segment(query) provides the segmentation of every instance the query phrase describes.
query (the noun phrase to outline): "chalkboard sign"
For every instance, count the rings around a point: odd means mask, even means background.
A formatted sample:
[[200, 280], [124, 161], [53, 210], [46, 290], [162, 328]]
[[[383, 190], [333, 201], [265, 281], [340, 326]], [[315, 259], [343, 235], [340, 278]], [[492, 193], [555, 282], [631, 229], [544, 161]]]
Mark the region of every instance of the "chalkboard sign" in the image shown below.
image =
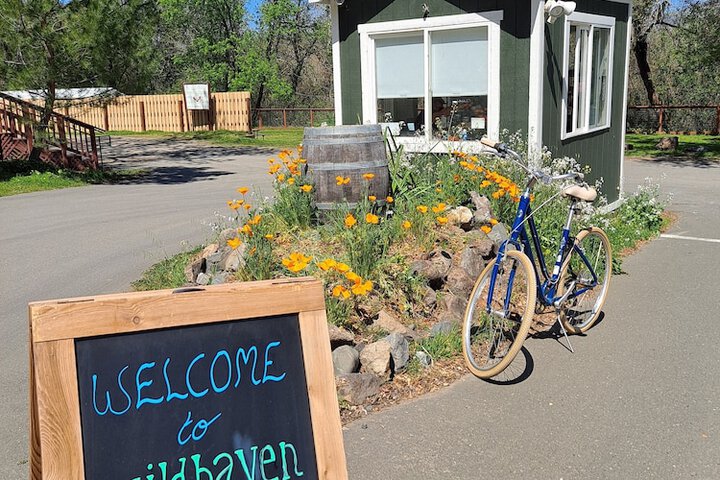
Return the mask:
[[290, 281], [234, 284], [180, 292], [162, 291], [34, 303], [30, 305], [32, 345], [31, 478], [57, 478], [117, 480], [318, 479], [347, 479], [330, 353], [321, 283], [309, 278]]

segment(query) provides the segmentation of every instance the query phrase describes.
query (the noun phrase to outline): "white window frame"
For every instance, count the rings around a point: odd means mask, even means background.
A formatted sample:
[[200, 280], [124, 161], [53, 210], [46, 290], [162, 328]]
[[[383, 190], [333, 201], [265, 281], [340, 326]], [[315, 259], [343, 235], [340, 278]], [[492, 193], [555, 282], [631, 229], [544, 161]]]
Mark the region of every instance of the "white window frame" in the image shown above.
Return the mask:
[[[363, 24], [357, 26], [360, 38], [361, 64], [362, 108], [364, 123], [378, 124], [375, 60], [375, 38], [416, 33], [422, 33], [424, 44], [424, 79], [425, 105], [432, 105], [430, 86], [430, 32], [445, 30], [454, 30], [477, 27], [488, 27], [488, 78], [487, 131], [488, 137], [497, 139], [499, 135], [500, 91], [500, 23], [503, 18], [503, 11], [487, 12], [383, 22]], [[433, 150], [446, 150], [449, 145], [459, 142], [443, 142], [432, 138], [432, 129], [426, 129], [425, 137], [397, 137], [398, 142], [408, 146], [420, 143], [424, 145], [416, 145], [420, 151], [429, 144], [433, 145]], [[425, 125], [432, 125], [430, 109], [425, 108]]]
[[[611, 126], [613, 85], [613, 63], [615, 27], [615, 18], [578, 12], [574, 12], [565, 18], [564, 29], [563, 74], [563, 88], [561, 122], [561, 140], [583, 135], [602, 130], [607, 129]], [[590, 28], [588, 47], [588, 65], [586, 73], [585, 85], [587, 85], [586, 103], [584, 111], [583, 127], [567, 132], [567, 104], [569, 84], [569, 80], [567, 76], [569, 64], [570, 29], [571, 25]], [[590, 104], [591, 98], [590, 80], [593, 74], [592, 69], [593, 37], [592, 32], [593, 27], [609, 28], [610, 32], [608, 46], [609, 50], [608, 57], [607, 111], [607, 117], [604, 125], [589, 127]], [[577, 102], [577, 86], [573, 98]], [[575, 107], [572, 112], [577, 112], [579, 108]], [[576, 50], [576, 56], [580, 53]]]

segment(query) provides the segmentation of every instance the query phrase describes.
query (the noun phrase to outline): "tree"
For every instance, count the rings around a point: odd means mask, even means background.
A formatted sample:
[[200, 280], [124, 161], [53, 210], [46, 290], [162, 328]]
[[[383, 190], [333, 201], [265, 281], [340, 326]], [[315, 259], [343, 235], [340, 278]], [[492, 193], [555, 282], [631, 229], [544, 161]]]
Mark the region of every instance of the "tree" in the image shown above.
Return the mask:
[[638, 71], [646, 91], [649, 104], [653, 105], [660, 103], [656, 91], [651, 75], [651, 71], [648, 57], [649, 36], [655, 27], [664, 23], [666, 14], [670, 4], [670, 0], [638, 0], [633, 3], [633, 34], [632, 49], [637, 63]]

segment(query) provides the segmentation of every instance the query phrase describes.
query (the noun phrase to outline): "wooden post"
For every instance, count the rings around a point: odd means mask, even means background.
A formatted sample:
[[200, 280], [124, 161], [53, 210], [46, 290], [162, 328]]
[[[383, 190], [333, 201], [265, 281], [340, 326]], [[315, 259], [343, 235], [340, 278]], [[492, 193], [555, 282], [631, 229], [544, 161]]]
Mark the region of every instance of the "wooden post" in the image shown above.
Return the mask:
[[285, 108], [283, 108], [283, 128], [287, 128], [287, 112]]
[[715, 128], [713, 134], [715, 135], [719, 135], [720, 133], [720, 105], [719, 105], [717, 106], [716, 107], [716, 115]]
[[209, 100], [208, 121], [208, 129], [211, 131], [215, 129], [215, 114], [214, 116], [215, 110], [215, 105], [214, 98], [211, 97]]
[[263, 126], [261, 112], [258, 112], [258, 128], [261, 129], [262, 129]]
[[312, 108], [310, 110], [310, 126], [313, 127], [314, 125], [314, 112]]
[[65, 124], [64, 117], [58, 115], [57, 120], [58, 133], [60, 142], [61, 154], [61, 158], [63, 165], [68, 166], [67, 151], [67, 144], [65, 128]]
[[91, 158], [93, 165], [93, 169], [96, 169], [98, 166], [98, 158], [97, 145], [95, 128], [90, 128], [90, 132], [91, 150], [92, 150], [91, 154]]
[[246, 108], [248, 131], [249, 133], [253, 131], [252, 123], [252, 119], [251, 102], [249, 95], [246, 99]]
[[664, 123], [664, 117], [665, 109], [662, 107], [660, 107], [658, 113], [658, 128], [657, 133], [664, 133], [663, 127]]
[[103, 126], [105, 131], [109, 131], [110, 130], [109, 123], [109, 111], [108, 106], [107, 104], [103, 106]]
[[64, 114], [65, 116], [69, 116], [69, 107], [67, 106], [65, 106], [63, 110], [64, 110]]
[[183, 102], [182, 100], [178, 100], [178, 116], [179, 120], [180, 132], [184, 132], [185, 131], [184, 124], [184, 113]]
[[145, 106], [144, 102], [140, 100], [139, 105], [139, 109], [141, 125], [141, 132], [145, 132], [146, 130]]

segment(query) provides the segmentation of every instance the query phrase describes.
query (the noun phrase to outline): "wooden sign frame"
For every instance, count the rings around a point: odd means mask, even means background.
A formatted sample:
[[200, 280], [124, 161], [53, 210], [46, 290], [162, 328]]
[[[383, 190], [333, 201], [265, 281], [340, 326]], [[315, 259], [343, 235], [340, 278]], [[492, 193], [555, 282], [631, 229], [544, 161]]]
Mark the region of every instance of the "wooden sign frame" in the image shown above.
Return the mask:
[[347, 470], [329, 340], [322, 283], [310, 277], [303, 278], [229, 284], [199, 288], [130, 293], [30, 303], [29, 307], [30, 331], [30, 480], [63, 479], [85, 480], [82, 433], [75, 347], [75, 339], [238, 320], [243, 320], [290, 314], [298, 316], [319, 479], [347, 480]]

